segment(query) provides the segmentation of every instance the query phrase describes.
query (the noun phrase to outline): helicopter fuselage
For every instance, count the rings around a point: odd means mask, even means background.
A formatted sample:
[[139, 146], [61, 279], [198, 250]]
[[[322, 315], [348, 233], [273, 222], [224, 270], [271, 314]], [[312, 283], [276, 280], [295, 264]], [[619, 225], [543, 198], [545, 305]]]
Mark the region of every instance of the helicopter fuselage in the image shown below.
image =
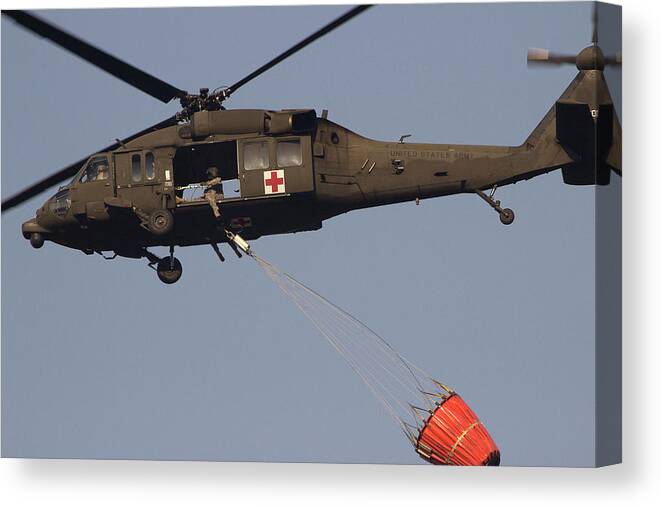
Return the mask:
[[[131, 257], [139, 257], [143, 248], [160, 245], [185, 246], [227, 241], [225, 235], [204, 196], [204, 169], [211, 166], [220, 168], [224, 187], [236, 180], [236, 195], [226, 192], [218, 201], [224, 223], [249, 240], [268, 235], [320, 229], [323, 221], [352, 210], [485, 189], [499, 183], [512, 182], [530, 173], [531, 149], [525, 146], [511, 147], [384, 142], [368, 139], [326, 119], [318, 118], [313, 132], [265, 136], [258, 132], [238, 136], [212, 135], [202, 141], [174, 144], [182, 126], [174, 126], [147, 135], [112, 153], [94, 155], [87, 165], [99, 158], [108, 165], [108, 173], [102, 180], [86, 178], [87, 166], [38, 210], [35, 218], [24, 224], [23, 233], [27, 237], [36, 231], [53, 242], [89, 253], [111, 251]], [[159, 237], [141, 225], [141, 220], [160, 207], [170, 210], [174, 218], [174, 227], [170, 233]], [[299, 150], [292, 161], [283, 163], [277, 159], [282, 142]], [[264, 160], [244, 160], [251, 149], [263, 150]], [[192, 197], [184, 196], [180, 189], [197, 185], [199, 190]], [[566, 161], [558, 145], [555, 150], [561, 159], [552, 162], [553, 168]], [[513, 174], [518, 165], [519, 173]]]
[[[228, 229], [249, 240], [262, 236], [320, 229], [323, 221], [351, 210], [461, 193], [479, 193], [500, 215], [505, 224], [508, 212], [482, 190], [517, 182], [561, 167], [566, 184], [603, 184], [594, 168], [604, 165], [607, 181], [611, 169], [620, 167], [620, 128], [601, 70], [589, 70], [580, 72], [523, 144], [513, 147], [385, 142], [368, 139], [309, 110], [266, 111], [262, 110], [203, 111], [193, 114], [189, 121], [154, 130], [129, 141], [112, 152], [93, 155], [74, 178], [39, 209], [35, 218], [23, 224], [23, 235], [39, 248], [45, 239], [88, 253], [111, 251], [123, 256], [142, 257], [146, 247], [210, 244], [228, 241]], [[208, 169], [216, 167], [226, 188], [234, 182], [234, 190], [220, 193], [217, 201], [222, 219], [216, 218], [204, 192]], [[172, 221], [171, 227], [158, 231], [151, 222], [154, 213], [165, 210]], [[577, 126], [590, 135], [576, 136]]]

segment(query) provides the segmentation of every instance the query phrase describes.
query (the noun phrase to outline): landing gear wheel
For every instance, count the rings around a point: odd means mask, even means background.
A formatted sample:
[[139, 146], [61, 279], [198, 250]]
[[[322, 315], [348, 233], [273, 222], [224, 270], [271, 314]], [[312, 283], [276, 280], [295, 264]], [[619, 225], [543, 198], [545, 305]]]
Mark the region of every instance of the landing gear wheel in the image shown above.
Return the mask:
[[166, 257], [158, 261], [156, 269], [159, 279], [166, 284], [172, 284], [176, 282], [180, 279], [183, 270], [181, 262], [177, 258], [173, 258], [172, 265], [169, 257]]
[[509, 225], [513, 223], [515, 216], [513, 210], [509, 208], [501, 208], [501, 200], [494, 200], [494, 195], [498, 185], [494, 185], [491, 190], [491, 191], [488, 195], [483, 191], [477, 188], [475, 191], [479, 197], [483, 199], [487, 204], [499, 214], [500, 219], [501, 223], [505, 225]]
[[149, 217], [148, 227], [152, 234], [160, 236], [167, 234], [172, 231], [174, 222], [174, 217], [167, 209], [160, 209], [153, 212]]
[[512, 209], [508, 208], [504, 208], [500, 213], [500, 219], [501, 223], [505, 225], [509, 225], [512, 224], [515, 218], [515, 215]]

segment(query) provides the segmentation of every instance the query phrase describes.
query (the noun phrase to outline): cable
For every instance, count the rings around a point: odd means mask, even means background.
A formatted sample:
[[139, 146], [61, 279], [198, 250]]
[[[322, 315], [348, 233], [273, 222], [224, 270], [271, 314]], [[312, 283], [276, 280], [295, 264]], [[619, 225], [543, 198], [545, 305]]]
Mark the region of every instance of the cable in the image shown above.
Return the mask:
[[434, 398], [442, 399], [450, 393], [421, 369], [399, 354], [389, 343], [359, 320], [288, 274], [283, 272], [252, 252], [252, 257], [284, 294], [288, 296], [353, 370], [384, 407], [388, 413], [400, 426], [409, 440], [415, 445], [416, 435], [411, 428], [415, 428], [419, 431], [427, 418], [417, 414], [416, 409], [431, 413], [438, 404]]

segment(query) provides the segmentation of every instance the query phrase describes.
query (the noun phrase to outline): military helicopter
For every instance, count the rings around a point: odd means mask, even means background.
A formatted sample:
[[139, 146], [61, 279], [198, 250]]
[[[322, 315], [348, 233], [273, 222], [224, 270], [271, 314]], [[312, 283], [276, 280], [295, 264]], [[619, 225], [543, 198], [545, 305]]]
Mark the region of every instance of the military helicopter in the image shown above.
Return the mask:
[[[373, 141], [329, 120], [324, 110], [319, 117], [313, 109], [280, 110], [226, 109], [224, 103], [235, 91], [298, 51], [372, 7], [368, 4], [353, 8], [229, 87], [191, 94], [157, 78], [24, 11], [2, 11], [5, 16], [164, 103], [178, 98], [182, 108], [177, 114], [113, 144], [57, 172], [2, 202], [3, 213], [58, 183], [70, 180], [36, 211], [36, 216], [22, 224], [22, 234], [37, 249], [48, 241], [109, 259], [119, 256], [146, 260], [165, 284], [175, 283], [182, 276], [182, 265], [174, 255], [174, 247], [210, 244], [221, 261], [225, 260], [218, 244], [227, 243], [238, 257], [250, 251], [249, 241], [263, 236], [321, 229], [323, 221], [351, 210], [462, 193], [476, 194], [495, 210], [504, 225], [513, 224], [514, 212], [495, 199], [496, 188], [560, 169], [566, 185], [608, 185], [611, 171], [621, 176], [621, 129], [603, 73], [605, 65], [621, 65], [620, 55], [606, 57], [598, 46], [596, 6], [593, 10], [592, 43], [575, 56], [555, 54], [543, 49], [529, 49], [528, 64], [573, 64], [579, 72], [527, 139], [520, 146], [490, 146], [406, 143], [406, 135], [393, 142]], [[217, 176], [212, 197], [195, 195], [195, 189], [211, 189], [210, 174]], [[160, 258], [147, 248], [157, 246], [169, 246], [169, 256]], [[221, 187], [234, 183], [237, 195], [225, 194]]]

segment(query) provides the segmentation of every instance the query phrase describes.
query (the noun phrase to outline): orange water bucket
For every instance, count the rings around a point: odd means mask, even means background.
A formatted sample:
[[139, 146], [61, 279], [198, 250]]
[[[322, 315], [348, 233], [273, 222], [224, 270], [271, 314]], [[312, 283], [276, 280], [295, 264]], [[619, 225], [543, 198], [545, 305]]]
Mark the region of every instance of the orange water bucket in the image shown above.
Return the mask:
[[425, 422], [419, 434], [416, 444], [416, 450], [422, 458], [436, 465], [495, 466], [500, 465], [500, 451], [489, 434], [485, 427], [470, 408], [458, 394], [454, 393], [440, 403]]

